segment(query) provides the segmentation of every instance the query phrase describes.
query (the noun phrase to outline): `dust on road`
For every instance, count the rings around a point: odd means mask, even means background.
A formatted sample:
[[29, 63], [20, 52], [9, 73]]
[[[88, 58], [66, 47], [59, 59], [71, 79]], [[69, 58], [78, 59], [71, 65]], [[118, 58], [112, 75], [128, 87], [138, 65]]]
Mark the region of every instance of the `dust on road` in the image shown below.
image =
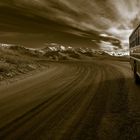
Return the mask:
[[0, 139], [5, 140], [52, 140], [90, 140], [132, 140], [140, 138], [140, 86], [136, 86], [133, 81], [132, 75], [129, 63], [116, 61], [103, 61], [84, 62], [70, 62], [52, 63], [49, 70], [42, 72], [18, 82], [9, 85], [4, 87], [0, 87]]

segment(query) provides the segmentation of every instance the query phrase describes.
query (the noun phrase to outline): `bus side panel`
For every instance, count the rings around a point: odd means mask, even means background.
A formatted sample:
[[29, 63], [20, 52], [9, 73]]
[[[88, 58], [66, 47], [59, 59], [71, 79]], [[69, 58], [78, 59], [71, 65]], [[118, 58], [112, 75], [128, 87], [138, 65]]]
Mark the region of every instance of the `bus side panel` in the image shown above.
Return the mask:
[[137, 46], [132, 48], [131, 48], [130, 52], [132, 57], [135, 58], [134, 61], [135, 62], [131, 62], [133, 66], [133, 63], [136, 63], [136, 70], [138, 71], [136, 71], [140, 76], [140, 45]]
[[140, 77], [140, 62], [137, 62], [137, 72]]

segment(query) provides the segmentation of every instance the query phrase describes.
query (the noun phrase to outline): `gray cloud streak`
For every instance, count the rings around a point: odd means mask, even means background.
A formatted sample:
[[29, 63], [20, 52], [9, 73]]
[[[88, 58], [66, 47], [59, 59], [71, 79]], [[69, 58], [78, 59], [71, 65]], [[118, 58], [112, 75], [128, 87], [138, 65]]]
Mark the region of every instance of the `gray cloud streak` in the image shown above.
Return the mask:
[[[40, 44], [46, 41], [57, 41], [63, 43], [63, 42], [71, 45], [75, 44], [74, 46], [78, 45], [78, 42], [81, 46], [81, 39], [84, 47], [87, 45], [91, 47], [98, 46], [102, 41], [109, 42], [113, 45], [117, 46], [119, 50], [119, 48], [126, 48], [128, 41], [128, 37], [134, 27], [138, 24], [140, 17], [140, 12], [139, 8], [140, 4], [140, 0], [103, 0], [56, 0], [10, 0], [12, 1], [6, 0], [0, 0], [0, 28], [1, 32], [9, 34], [13, 34], [13, 36], [9, 36], [6, 38], [3, 33], [0, 37], [0, 41], [5, 40], [16, 41], [21, 40], [20, 43], [31, 44], [37, 44], [32, 42], [34, 41]], [[101, 34], [106, 34], [106, 37], [101, 36]], [[90, 40], [95, 40], [94, 42]]]

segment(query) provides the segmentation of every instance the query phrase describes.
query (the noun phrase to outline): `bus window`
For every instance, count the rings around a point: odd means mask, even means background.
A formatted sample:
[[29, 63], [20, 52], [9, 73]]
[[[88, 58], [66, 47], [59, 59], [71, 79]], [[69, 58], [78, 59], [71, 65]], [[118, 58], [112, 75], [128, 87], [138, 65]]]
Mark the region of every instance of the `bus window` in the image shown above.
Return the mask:
[[139, 33], [139, 46], [140, 44], [140, 28], [138, 29]]
[[137, 29], [137, 35], [136, 33], [137, 37], [137, 46], [139, 44], [138, 40], [140, 39], [138, 39], [139, 35], [138, 33], [139, 33]]
[[[130, 36], [129, 40], [130, 46], [130, 56], [131, 60], [130, 58], [130, 63], [132, 67], [134, 75], [134, 77], [136, 84], [140, 84], [140, 46], [137, 45], [140, 45], [140, 24], [132, 33]], [[131, 47], [135, 47], [135, 49], [133, 48]]]

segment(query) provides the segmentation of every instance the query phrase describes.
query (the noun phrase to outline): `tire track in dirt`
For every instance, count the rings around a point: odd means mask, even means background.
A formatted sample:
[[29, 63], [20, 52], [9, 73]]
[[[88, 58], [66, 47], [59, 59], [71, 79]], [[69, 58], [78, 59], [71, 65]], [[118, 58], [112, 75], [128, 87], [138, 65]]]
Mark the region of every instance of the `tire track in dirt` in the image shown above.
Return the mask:
[[[129, 74], [130, 69], [125, 69], [125, 67], [129, 68], [129, 64], [124, 64], [120, 62], [99, 61], [87, 62], [74, 62], [64, 63], [58, 64], [58, 70], [50, 76], [51, 72], [49, 74], [47, 73], [42, 76], [34, 83], [34, 78], [32, 86], [22, 87], [20, 91], [17, 90], [13, 91], [12, 96], [5, 96], [0, 104], [6, 108], [11, 105], [13, 111], [9, 112], [9, 117], [6, 117], [7, 113], [3, 113], [4, 120], [0, 126], [0, 138], [3, 140], [19, 139], [24, 140], [69, 140], [82, 140], [99, 139], [104, 140], [109, 139], [114, 140], [121, 139], [121, 131], [126, 121], [125, 120], [128, 116], [130, 107], [128, 98], [129, 90], [129, 84], [131, 76]], [[18, 107], [14, 107], [14, 100], [17, 99], [22, 102]], [[29, 98], [28, 102], [24, 101], [21, 97], [26, 99]], [[0, 111], [1, 109], [3, 112], [4, 107], [0, 107]], [[6, 105], [7, 101], [9, 102], [9, 105]], [[17, 96], [20, 92], [21, 95]], [[46, 82], [48, 86], [44, 83]], [[112, 131], [112, 134], [109, 132]], [[20, 84], [22, 85], [22, 81]], [[44, 77], [51, 77], [47, 78]]]

